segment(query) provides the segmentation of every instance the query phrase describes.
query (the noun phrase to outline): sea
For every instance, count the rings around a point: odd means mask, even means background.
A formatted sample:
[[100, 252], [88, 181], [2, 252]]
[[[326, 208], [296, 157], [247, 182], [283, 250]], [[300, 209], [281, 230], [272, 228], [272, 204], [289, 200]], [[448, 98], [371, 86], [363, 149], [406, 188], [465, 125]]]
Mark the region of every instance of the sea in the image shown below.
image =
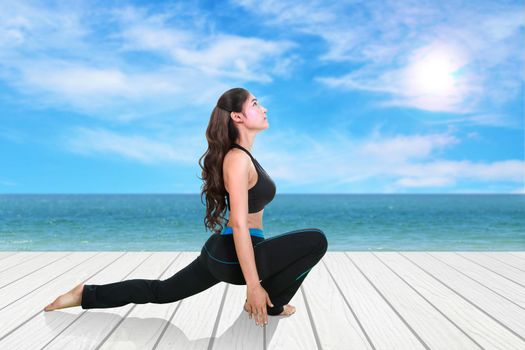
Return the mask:
[[[525, 195], [521, 194], [278, 194], [264, 209], [263, 230], [265, 239], [299, 229], [316, 228], [322, 230], [327, 238], [329, 251], [525, 251]], [[0, 194], [0, 251], [187, 251], [200, 252], [202, 246], [212, 233], [204, 227], [205, 203], [199, 194]]]

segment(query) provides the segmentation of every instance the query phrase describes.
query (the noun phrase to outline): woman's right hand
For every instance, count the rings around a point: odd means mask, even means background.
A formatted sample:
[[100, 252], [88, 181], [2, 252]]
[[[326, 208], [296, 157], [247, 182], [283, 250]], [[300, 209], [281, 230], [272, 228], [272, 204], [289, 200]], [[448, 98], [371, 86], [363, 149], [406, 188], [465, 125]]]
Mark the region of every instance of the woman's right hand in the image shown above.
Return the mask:
[[252, 313], [255, 317], [256, 325], [268, 324], [268, 319], [266, 305], [273, 307], [273, 305], [266, 290], [262, 287], [260, 283], [256, 283], [258, 284], [251, 286], [247, 286], [247, 300], [246, 305], [251, 319]]

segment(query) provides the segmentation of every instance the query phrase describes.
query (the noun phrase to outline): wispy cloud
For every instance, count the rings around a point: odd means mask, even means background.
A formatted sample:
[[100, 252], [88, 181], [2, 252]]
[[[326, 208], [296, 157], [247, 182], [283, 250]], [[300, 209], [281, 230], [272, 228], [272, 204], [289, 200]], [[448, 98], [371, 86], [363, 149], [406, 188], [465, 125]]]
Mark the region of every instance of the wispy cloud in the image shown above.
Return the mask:
[[506, 114], [470, 114], [472, 115], [467, 115], [455, 117], [449, 117], [445, 119], [426, 120], [425, 123], [428, 125], [445, 125], [460, 124], [464, 126], [492, 126], [510, 128], [516, 129], [521, 127], [518, 120], [513, 116]]
[[[283, 63], [292, 60], [294, 56], [288, 54], [294, 43], [286, 40], [275, 40], [221, 33], [204, 26], [197, 26], [191, 21], [199, 16], [194, 12], [187, 22], [171, 20], [187, 8], [181, 4], [177, 6], [178, 12], [161, 15], [140, 7], [107, 8], [102, 11], [93, 11], [81, 6], [65, 6], [50, 9], [17, 2], [10, 10], [11, 16], [5, 12], [0, 18], [0, 33], [4, 34], [0, 43], [0, 77], [23, 94], [34, 97], [36, 103], [67, 108], [87, 114], [122, 121], [127, 121], [151, 113], [169, 110], [177, 110], [177, 106], [188, 106], [206, 107], [215, 102], [219, 92], [231, 87], [232, 80], [242, 84], [249, 82], [269, 83], [275, 75], [286, 74]], [[100, 21], [111, 23], [106, 33], [95, 32]]]
[[468, 160], [444, 160], [445, 151], [452, 149], [462, 142], [453, 132], [406, 135], [386, 135], [375, 129], [373, 133], [358, 139], [351, 138], [335, 129], [325, 135], [313, 137], [296, 133], [292, 130], [280, 131], [268, 136], [263, 136], [265, 140], [259, 152], [262, 164], [271, 164], [270, 173], [286, 183], [287, 188], [315, 188], [316, 192], [323, 191], [336, 193], [350, 184], [352, 188], [357, 189], [364, 185], [365, 192], [372, 192], [368, 186], [370, 182], [376, 183], [377, 188], [376, 192], [402, 192], [414, 189], [423, 189], [431, 191], [441, 191], [448, 187], [452, 188], [463, 183], [478, 182], [487, 183], [500, 182], [523, 183], [525, 171], [525, 160], [507, 160], [487, 162], [475, 162]]
[[[384, 135], [376, 128], [371, 134], [359, 139], [353, 139], [336, 130], [332, 130], [321, 138], [290, 130], [282, 130], [266, 135], [260, 135], [264, 142], [259, 146], [257, 141], [253, 154], [277, 181], [290, 189], [307, 187], [315, 188], [315, 192], [340, 192], [340, 188], [350, 184], [355, 188], [368, 181], [377, 181], [377, 192], [399, 192], [421, 189], [436, 191], [471, 181], [485, 183], [502, 182], [523, 183], [525, 171], [525, 162], [521, 160], [509, 160], [488, 162], [456, 161], [442, 159], [443, 152], [460, 144], [461, 140], [451, 132], [409, 135]], [[162, 135], [154, 132], [150, 136], [122, 131], [115, 131], [103, 128], [75, 127], [62, 136], [63, 147], [70, 152], [86, 156], [116, 156], [146, 165], [165, 164], [177, 164], [194, 165], [205, 149], [202, 138], [192, 135]]]
[[[257, 15], [267, 24], [319, 36], [327, 43], [327, 50], [319, 56], [320, 60], [355, 63], [355, 68], [342, 75], [320, 75], [315, 78], [327, 86], [340, 89], [369, 91], [384, 93], [388, 96], [381, 105], [409, 107], [425, 110], [459, 113], [479, 113], [488, 105], [497, 106], [516, 97], [524, 78], [523, 36], [525, 25], [522, 4], [484, 2], [475, 4], [410, 1], [397, 2], [393, 1], [343, 1], [326, 5], [319, 1], [303, 1], [297, 8], [294, 1], [267, 1], [240, 0], [234, 2]], [[448, 70], [435, 75], [436, 65], [430, 64], [416, 72], [420, 78], [414, 79], [414, 70], [425, 56], [437, 57], [444, 54], [438, 66], [447, 66]], [[436, 80], [438, 76], [450, 78], [450, 82], [446, 89], [435, 90]]]
[[196, 151], [202, 148], [200, 144], [202, 140], [187, 135], [183, 137], [177, 137], [174, 134], [172, 140], [167, 140], [161, 141], [161, 135], [156, 135], [151, 137], [147, 137], [141, 134], [117, 132], [102, 128], [76, 127], [69, 130], [67, 134], [62, 135], [61, 141], [65, 149], [70, 152], [85, 155], [105, 155], [122, 157], [137, 162], [149, 165], [162, 163], [193, 164], [198, 157]]
[[[285, 192], [341, 192], [351, 188], [353, 192], [455, 191], [461, 188], [494, 188], [503, 182], [507, 189], [522, 188], [525, 170], [524, 161], [500, 152], [498, 161], [472, 161], [460, 146], [490, 137], [490, 131], [463, 130], [450, 125], [523, 128], [516, 116], [500, 108], [523, 91], [523, 4], [461, 3], [370, 1], [258, 1], [231, 1], [246, 27], [237, 29], [220, 14], [186, 1], [135, 5], [81, 2], [16, 2], [0, 4], [0, 88], [9, 92], [0, 98], [8, 107], [18, 104], [0, 129], [0, 141], [30, 145], [33, 131], [14, 119], [23, 115], [30, 125], [33, 106], [43, 116], [65, 122], [62, 129], [49, 134], [49, 138], [58, 137], [59, 152], [71, 152], [87, 158], [116, 157], [145, 166], [195, 166], [206, 147], [205, 130], [211, 109], [222, 92], [234, 86], [252, 85], [260, 100], [271, 105], [269, 116], [271, 129], [258, 135], [253, 152]], [[296, 94], [321, 99], [315, 102], [326, 112], [326, 123], [310, 124], [311, 106], [296, 99]], [[406, 108], [445, 113], [428, 113], [422, 130], [405, 118]], [[389, 127], [395, 123], [395, 133], [381, 132], [381, 117]], [[355, 137], [344, 132], [348, 125], [356, 128], [352, 131]], [[15, 186], [14, 182], [4, 179], [3, 186]], [[336, 96], [337, 100], [332, 110], [329, 101]], [[377, 102], [384, 110], [369, 107]]]
[[[460, 140], [450, 132], [444, 133], [384, 136], [378, 129], [374, 129], [373, 133], [359, 139], [353, 139], [334, 129], [322, 138], [314, 137], [292, 130], [280, 130], [268, 135], [262, 134], [263, 143], [259, 147], [257, 142], [253, 153], [279, 183], [292, 190], [307, 185], [317, 191], [338, 192], [341, 186], [350, 185], [358, 187], [360, 183], [376, 179], [379, 192], [401, 192], [419, 187], [429, 190], [437, 190], [466, 181], [492, 182], [503, 181], [522, 183], [525, 166], [524, 162], [511, 160], [490, 162], [452, 161], [440, 159], [440, 155], [459, 144]], [[131, 132], [116, 131], [100, 128], [76, 127], [63, 136], [64, 148], [71, 152], [87, 156], [116, 156], [147, 165], [164, 164], [180, 164], [195, 165], [196, 161], [205, 149], [202, 139], [196, 136], [171, 135], [171, 137], [153, 132], [149, 137]]]
[[297, 46], [294, 42], [283, 40], [268, 40], [255, 37], [245, 37], [223, 33], [213, 33], [205, 34], [178, 28], [170, 28], [167, 24], [141, 17], [137, 18], [133, 15], [132, 20], [123, 21], [123, 29], [119, 36], [123, 39], [123, 51], [145, 51], [156, 52], [166, 57], [171, 63], [196, 69], [204, 74], [214, 77], [234, 78], [246, 81], [271, 82], [273, 77], [268, 73], [276, 70], [267, 67], [268, 63], [272, 65], [278, 65], [278, 59], [283, 58], [290, 49]]

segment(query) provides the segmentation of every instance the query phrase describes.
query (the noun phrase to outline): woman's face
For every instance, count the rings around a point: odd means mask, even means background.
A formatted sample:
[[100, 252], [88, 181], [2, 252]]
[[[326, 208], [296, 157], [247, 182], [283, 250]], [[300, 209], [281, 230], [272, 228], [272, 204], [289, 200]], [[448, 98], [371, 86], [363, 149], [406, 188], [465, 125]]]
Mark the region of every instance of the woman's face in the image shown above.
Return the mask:
[[269, 125], [266, 114], [267, 109], [262, 106], [256, 98], [250, 92], [249, 98], [245, 102], [243, 107], [243, 111], [246, 117], [246, 126], [250, 128], [261, 129], [266, 129]]

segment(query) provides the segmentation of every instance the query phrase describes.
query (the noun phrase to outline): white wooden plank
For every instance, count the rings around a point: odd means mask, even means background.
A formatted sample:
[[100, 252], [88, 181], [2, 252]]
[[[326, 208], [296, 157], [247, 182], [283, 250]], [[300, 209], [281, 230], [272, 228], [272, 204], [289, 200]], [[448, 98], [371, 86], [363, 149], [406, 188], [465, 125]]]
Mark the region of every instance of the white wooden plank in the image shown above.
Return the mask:
[[[142, 349], [150, 349], [155, 348], [156, 344], [166, 331], [173, 331], [173, 326], [171, 319], [180, 307], [185, 299], [176, 302], [163, 304], [148, 303], [148, 304], [137, 304], [111, 334], [109, 338], [105, 340], [100, 349], [127, 349], [131, 348]], [[196, 258], [195, 252], [182, 252], [180, 255], [163, 275], [160, 279], [167, 279], [185, 267]], [[201, 347], [205, 348], [209, 340], [204, 338], [199, 340]], [[176, 346], [185, 349], [188, 344], [183, 341]], [[176, 253], [170, 253], [173, 257]]]
[[342, 294], [327, 268], [326, 261], [333, 258], [330, 252], [323, 257], [319, 264], [309, 272], [307, 277], [302, 285], [306, 295], [306, 300], [310, 308], [313, 322], [319, 336], [322, 349], [372, 349], [372, 348], [350, 308], [348, 306], [350, 300], [345, 300], [345, 295]]
[[512, 251], [514, 252], [509, 252], [509, 254], [513, 255], [525, 261], [525, 251]]
[[515, 257], [514, 255], [503, 252], [491, 252], [491, 254], [487, 254], [487, 252], [479, 252], [473, 256], [476, 258], [486, 257], [489, 259], [481, 260], [476, 260], [480, 262], [482, 261], [490, 263], [490, 268], [494, 269], [501, 274], [505, 274], [510, 270], [509, 275], [505, 275], [512, 279], [514, 275], [523, 277], [525, 273], [525, 260]]
[[[80, 349], [91, 349], [97, 347], [135, 304], [128, 304], [121, 307], [98, 309], [89, 309], [85, 310], [79, 307], [77, 308], [65, 309], [60, 316], [66, 317], [69, 322], [68, 326], [56, 337], [46, 344], [46, 349], [63, 349], [67, 348]], [[105, 284], [123, 280], [139, 278], [150, 278], [153, 276], [159, 276], [171, 260], [169, 256], [164, 255], [160, 256], [157, 261], [154, 259], [155, 255], [151, 252], [130, 252], [88, 280], [85, 284]]]
[[525, 259], [522, 259], [506, 252], [479, 252], [479, 254], [490, 257], [494, 260], [498, 260], [503, 264], [519, 270], [522, 272], [525, 272]]
[[[62, 318], [57, 316], [58, 311], [44, 312], [43, 308], [61, 294], [67, 291], [101, 269], [110, 264], [124, 253], [106, 252], [102, 253], [88, 252], [78, 252], [61, 261], [59, 266], [55, 266], [55, 270], [48, 270], [43, 277], [48, 280], [38, 282], [21, 280], [17, 286], [13, 284], [0, 290], [0, 298], [6, 299], [6, 303], [0, 310], [0, 348], [11, 348], [3, 345], [11, 342], [14, 338], [19, 339], [20, 344], [30, 343], [34, 346], [28, 346], [22, 348], [38, 348], [49, 339], [49, 332], [61, 326]], [[39, 327], [27, 328], [33, 318], [37, 318]], [[38, 276], [32, 275], [31, 280]], [[31, 333], [31, 337], [26, 336]]]
[[[217, 350], [228, 349], [251, 349], [256, 350], [264, 348], [264, 332], [262, 327], [256, 326], [254, 318], [250, 319], [247, 312], [243, 309], [246, 297], [246, 285], [239, 285], [227, 284], [228, 288], [222, 309], [221, 308], [219, 323], [218, 323], [212, 349]], [[269, 324], [276, 321], [274, 317], [269, 316]]]
[[[75, 316], [79, 315], [83, 309], [79, 308], [71, 308], [52, 311], [53, 312], [42, 313], [31, 319], [15, 332], [2, 342], [0, 342], [0, 348], [12, 349], [19, 348], [39, 348], [44, 344], [46, 344], [57, 336], [75, 320]], [[116, 257], [123, 255], [123, 252], [117, 253], [111, 252], [106, 256], [112, 259], [108, 262], [114, 261]], [[27, 339], [28, 332], [32, 332], [32, 337]], [[100, 263], [104, 262], [104, 259], [99, 259]], [[170, 253], [160, 253], [163, 254], [172, 254]], [[34, 330], [40, 330], [35, 333]], [[97, 256], [101, 258], [104, 256]], [[75, 285], [67, 283], [69, 285]]]
[[355, 266], [351, 259], [354, 255], [354, 252], [330, 252], [333, 258], [325, 260], [327, 266], [337, 282], [350, 306], [361, 324], [368, 338], [375, 349], [424, 349], [423, 345], [400, 319], [391, 308], [381, 297], [359, 270]]
[[[496, 293], [513, 301], [525, 309], [525, 272], [521, 272], [486, 256], [475, 252], [465, 253], [463, 252], [456, 254], [452, 252], [440, 252], [431, 254], [444, 261], [450, 265], [491, 289]], [[498, 269], [502, 270], [503, 274], [499, 273]]]
[[[0, 257], [0, 274], [3, 274], [10, 269], [26, 262], [39, 256], [47, 256], [48, 252], [20, 252], [22, 253], [15, 254], [5, 255], [5, 259]], [[4, 280], [0, 278], [0, 287], [6, 284]], [[65, 255], [65, 252], [62, 253]], [[2, 275], [5, 276], [7, 275]]]
[[2, 260], [10, 256], [12, 256], [16, 254], [20, 254], [20, 252], [14, 251], [1, 251], [0, 254], [0, 263], [2, 263]]
[[[43, 317], [35, 317], [28, 322], [20, 332], [16, 332], [9, 337], [5, 343], [0, 343], [6, 347], [0, 346], [0, 348], [15, 348], [17, 344], [23, 344], [28, 330], [41, 329], [48, 329], [49, 333], [41, 332], [37, 334], [38, 336], [31, 339], [31, 346], [25, 346], [22, 348], [37, 348], [39, 344], [45, 344], [61, 333], [73, 320], [68, 313], [66, 317], [62, 317], [64, 321], [59, 325], [54, 319], [53, 324]], [[161, 313], [157, 323], [151, 321], [151, 319], [138, 325], [136, 323], [133, 325], [127, 324], [129, 333], [127, 333], [128, 339], [132, 337], [133, 343], [137, 344], [146, 343], [148, 338], [154, 338], [153, 341], [157, 340], [153, 331], [155, 324], [162, 323], [161, 328], [164, 328], [164, 325], [169, 317], [169, 313]], [[166, 259], [172, 259], [180, 253], [163, 252], [159, 252], [155, 254], [154, 264], [159, 264]], [[77, 310], [77, 316], [84, 309], [78, 308], [65, 309], [54, 311], [50, 313], [46, 313], [46, 318], [57, 315], [61, 312]], [[130, 342], [119, 338], [120, 342], [116, 342], [115, 345], [124, 344], [129, 346]], [[155, 304], [145, 304], [143, 305], [137, 305], [137, 307], [148, 305], [153, 305], [160, 306]], [[92, 309], [91, 311], [95, 310], [100, 311], [100, 309]], [[162, 312], [162, 309], [158, 308], [156, 309]], [[129, 320], [126, 317], [125, 322]], [[148, 348], [146, 347], [137, 347], [140, 348]]]
[[[525, 343], [506, 328], [462, 298], [397, 252], [377, 252], [373, 253], [386, 264], [419, 293], [432, 305], [439, 310], [454, 324], [465, 332], [467, 336], [472, 338], [481, 348], [490, 349], [514, 349], [525, 348]], [[456, 339], [444, 338], [443, 341], [445, 344]], [[410, 256], [413, 253], [403, 253]], [[447, 283], [447, 279], [443, 282]], [[425, 314], [421, 316], [429, 316]]]
[[16, 266], [12, 266], [8, 269], [0, 273], [0, 286], [4, 287], [22, 278], [27, 278], [32, 279], [31, 274], [40, 274], [43, 268], [53, 264], [60, 264], [60, 260], [73, 253], [71, 252], [50, 252], [43, 254], [30, 254], [26, 255], [25, 253], [20, 256], [26, 258], [16, 262]]
[[353, 252], [352, 257], [357, 265], [388, 303], [396, 312], [400, 318], [405, 322], [428, 348], [435, 349], [477, 349], [478, 347], [471, 339], [465, 336], [463, 332], [451, 323], [408, 285], [396, 275], [375, 256], [369, 252]]
[[[51, 282], [53, 278], [61, 275], [73, 266], [79, 264], [85, 263], [90, 258], [94, 257], [95, 253], [85, 253], [81, 255], [68, 255], [66, 258], [49, 265], [42, 269], [37, 273], [31, 274], [8, 285], [0, 289], [0, 316], [7, 307], [19, 299], [23, 298], [42, 287]], [[54, 255], [50, 255], [50, 259], [54, 259]], [[0, 323], [0, 332], [3, 330]]]
[[[226, 283], [221, 282], [208, 289], [200, 293], [181, 300], [179, 305], [170, 321], [170, 327], [166, 329], [158, 344], [158, 349], [170, 349], [179, 348], [187, 350], [194, 349], [207, 349], [210, 339], [219, 317], [219, 312], [225, 291]], [[192, 253], [194, 259], [199, 255], [196, 253]]]
[[[41, 309], [56, 297], [94, 274], [106, 274], [106, 280], [97, 284], [117, 281], [140, 264], [145, 253], [127, 253], [128, 261], [110, 264], [124, 252], [97, 253], [93, 252], [77, 252], [32, 273], [30, 266], [35, 267], [36, 252], [15, 253], [5, 256], [11, 263], [4, 265], [0, 256], [0, 278], [5, 265], [23, 279], [0, 289], [0, 349], [39, 348], [50, 342], [52, 347], [95, 348], [103, 340], [102, 347], [110, 349], [149, 348], [159, 340], [158, 349], [178, 347], [194, 349], [207, 349], [211, 341], [213, 348], [262, 348], [274, 349], [317, 348], [317, 340], [323, 349], [367, 349], [373, 346], [377, 349], [421, 349], [423, 345], [358, 269], [363, 272], [422, 339], [433, 338], [428, 332], [443, 331], [443, 318], [479, 346], [462, 348], [487, 348], [494, 349], [525, 348], [524, 328], [525, 322], [524, 311], [514, 299], [507, 300], [503, 297], [515, 296], [518, 290], [503, 291], [512, 282], [478, 265], [483, 265], [508, 278], [523, 278], [516, 265], [525, 260], [525, 252], [513, 252], [386, 252], [329, 252], [309, 274], [302, 286], [290, 303], [298, 308], [292, 317], [269, 317], [270, 323], [264, 329], [256, 326], [243, 309], [246, 287], [220, 283], [206, 291], [172, 304], [130, 304], [121, 308], [84, 310], [80, 308], [70, 308], [46, 313]], [[150, 269], [157, 269], [158, 276], [169, 266], [163, 276], [169, 276], [190, 263], [199, 253], [184, 252], [176, 264], [170, 265], [176, 253], [160, 252], [134, 272], [144, 274], [126, 278], [153, 278]], [[460, 338], [446, 334], [438, 346], [452, 348]], [[39, 261], [45, 264], [56, 258], [56, 252], [46, 252], [47, 258]], [[421, 330], [437, 321], [441, 323], [430, 331]], [[492, 291], [468, 278], [475, 278], [491, 287]], [[81, 320], [91, 317], [93, 324]], [[431, 276], [441, 279], [446, 286]]]
[[457, 252], [457, 254], [478, 264], [490, 270], [507, 278], [515, 281], [521, 284], [525, 287], [525, 264], [521, 269], [518, 264], [512, 264], [513, 259], [519, 260], [519, 259], [509, 254], [502, 252], [495, 252], [491, 254], [486, 254], [483, 252]]
[[525, 334], [525, 311], [513, 303], [493, 292], [480, 283], [476, 282], [455, 270], [432, 255], [426, 252], [399, 252], [404, 256], [441, 281], [457, 293], [490, 315], [516, 335], [522, 339]]
[[[266, 327], [265, 332], [265, 336], [266, 348], [270, 350], [285, 349], [319, 349], [313, 334], [312, 325], [307, 310], [301, 290], [302, 286], [288, 303], [296, 307], [296, 312], [290, 316], [270, 316], [271, 320]], [[315, 266], [311, 271], [319, 267]], [[305, 281], [309, 278], [307, 276]]]

